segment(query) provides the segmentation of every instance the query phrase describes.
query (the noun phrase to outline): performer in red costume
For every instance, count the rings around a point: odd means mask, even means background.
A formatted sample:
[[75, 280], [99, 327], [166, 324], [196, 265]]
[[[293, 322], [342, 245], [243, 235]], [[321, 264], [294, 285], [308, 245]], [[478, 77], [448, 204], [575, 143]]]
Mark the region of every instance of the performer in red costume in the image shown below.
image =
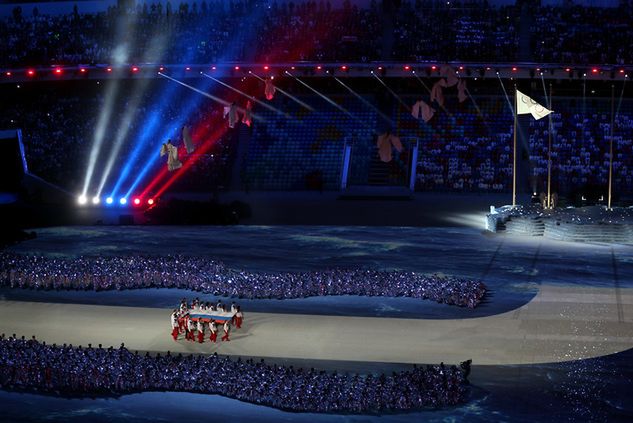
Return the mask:
[[178, 313], [175, 309], [171, 315], [172, 336], [175, 342], [176, 341], [177, 341], [179, 333], [179, 326], [180, 328], [179, 322]]
[[217, 327], [215, 321], [211, 321], [209, 322], [210, 334], [210, 341], [214, 343], [217, 341]]
[[195, 336], [194, 331], [196, 330], [196, 326], [194, 321], [188, 316], [187, 317], [187, 340], [191, 341], [195, 341]]
[[235, 320], [236, 328], [240, 329], [243, 321], [243, 313], [241, 312], [241, 308], [242, 307], [238, 306], [236, 308]]
[[204, 339], [204, 325], [201, 319], [199, 319], [197, 323], [198, 338], [198, 342], [201, 343], [203, 343]]
[[224, 324], [223, 329], [224, 327], [224, 333], [221, 339], [221, 341], [230, 341], [229, 336], [230, 330], [230, 326], [228, 321], [227, 320]]

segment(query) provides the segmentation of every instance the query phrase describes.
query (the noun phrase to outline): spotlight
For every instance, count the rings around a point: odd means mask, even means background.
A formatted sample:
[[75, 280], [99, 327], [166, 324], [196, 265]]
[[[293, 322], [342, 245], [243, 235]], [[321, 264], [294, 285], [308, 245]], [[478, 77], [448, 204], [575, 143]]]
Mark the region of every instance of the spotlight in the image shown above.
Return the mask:
[[108, 204], [112, 204], [113, 202], [113, 198], [111, 197], [107, 197], [106, 199], [106, 203]]
[[120, 198], [119, 202], [121, 205], [125, 205], [127, 203], [127, 199], [125, 197], [121, 197], [123, 198]]
[[147, 201], [148, 206], [149, 205], [153, 205], [154, 204], [154, 200], [151, 198], [150, 197]]
[[137, 206], [140, 205], [141, 201], [140, 198], [134, 198], [133, 202], [135, 206], [136, 204]]
[[85, 205], [87, 203], [87, 199], [85, 195], [82, 195], [78, 197], [78, 203], [81, 205]]
[[27, 71], [27, 75], [31, 77], [33, 77], [35, 74], [35, 70], [33, 69], [28, 69]]
[[100, 198], [97, 196], [96, 196], [92, 198], [92, 204], [95, 205], [99, 204], [100, 202]]

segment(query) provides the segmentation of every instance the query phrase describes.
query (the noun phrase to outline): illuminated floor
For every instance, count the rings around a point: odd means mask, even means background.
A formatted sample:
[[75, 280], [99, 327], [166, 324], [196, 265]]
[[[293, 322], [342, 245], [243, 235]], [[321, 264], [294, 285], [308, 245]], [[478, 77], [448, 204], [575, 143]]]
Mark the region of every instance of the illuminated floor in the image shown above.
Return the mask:
[[633, 289], [621, 289], [619, 293], [607, 288], [570, 288], [542, 286], [538, 295], [528, 304], [516, 310], [493, 316], [469, 319], [411, 319], [259, 313], [247, 313], [247, 322], [241, 330], [233, 330], [232, 342], [214, 344], [207, 342], [201, 345], [183, 341], [175, 342], [170, 338], [169, 309], [40, 303], [0, 302], [0, 331], [36, 337], [51, 343], [119, 345], [122, 341], [131, 350], [168, 351], [206, 353], [216, 352], [229, 355], [326, 360], [394, 363], [457, 363], [471, 357], [476, 364], [523, 364], [557, 362], [612, 354], [633, 347]]

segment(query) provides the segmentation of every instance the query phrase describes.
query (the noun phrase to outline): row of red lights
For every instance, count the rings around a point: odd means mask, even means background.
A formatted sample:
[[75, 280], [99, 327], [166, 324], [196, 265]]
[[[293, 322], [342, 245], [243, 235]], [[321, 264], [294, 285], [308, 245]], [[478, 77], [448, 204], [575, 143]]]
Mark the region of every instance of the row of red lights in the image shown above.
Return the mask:
[[[140, 198], [137, 197], [133, 199], [133, 204], [136, 206], [140, 206], [142, 202]], [[147, 204], [151, 206], [152, 205], [154, 204], [154, 199], [150, 198], [147, 200]]]
[[[57, 67], [53, 71], [54, 74], [59, 76], [63, 74], [65, 68]], [[27, 69], [26, 73], [28, 77], [33, 77], [37, 74], [35, 69]], [[129, 69], [134, 73], [140, 72], [141, 68], [137, 66], [133, 66]], [[591, 69], [591, 74], [596, 74], [600, 72], [600, 69], [595, 67]], [[84, 67], [79, 68], [79, 72], [83, 74], [87, 73], [88, 69]], [[348, 71], [349, 69], [347, 65], [341, 65], [339, 70]], [[406, 71], [411, 71], [411, 65], [406, 65], [402, 68]], [[13, 71], [6, 71], [5, 76], [9, 77], [13, 76]], [[105, 70], [109, 73], [113, 72], [113, 68], [108, 66]], [[266, 71], [270, 69], [270, 66], [264, 64], [263, 69]], [[430, 69], [434, 71], [438, 69], [438, 66], [432, 65]], [[323, 69], [322, 65], [317, 65], [315, 70], [321, 70]], [[520, 69], [516, 67], [512, 67], [512, 72], [516, 72]], [[240, 66], [234, 66], [233, 70], [237, 71], [240, 70]], [[189, 66], [185, 67], [185, 71], [190, 71], [193, 69]], [[625, 69], [620, 69], [619, 71], [620, 75], [625, 73]], [[572, 68], [565, 68], [565, 72], [571, 72]], [[159, 67], [159, 71], [164, 71], [166, 67]], [[212, 66], [210, 70], [216, 70], [217, 66]], [[383, 66], [378, 66], [378, 70], [383, 70]], [[537, 73], [541, 71], [541, 68], [536, 68]], [[459, 70], [463, 70], [464, 66], [459, 66]], [[291, 70], [295, 70], [295, 66], [291, 66]], [[486, 70], [491, 70], [491, 68], [487, 66]]]
[[[53, 74], [58, 75], [58, 76], [62, 75], [67, 68], [62, 68], [58, 67], [53, 69]], [[27, 69], [26, 72], [27, 76], [32, 77], [36, 76], [37, 72], [35, 69]], [[88, 68], [82, 67], [77, 70], [81, 73], [84, 74], [88, 72]], [[131, 67], [131, 71], [135, 73], [141, 70], [138, 66]], [[10, 71], [6, 71], [4, 76], [10, 77], [14, 75], [14, 72]], [[113, 67], [108, 67], [104, 70], [109, 73], [113, 71]], [[165, 69], [162, 66], [160, 69], [161, 70]]]

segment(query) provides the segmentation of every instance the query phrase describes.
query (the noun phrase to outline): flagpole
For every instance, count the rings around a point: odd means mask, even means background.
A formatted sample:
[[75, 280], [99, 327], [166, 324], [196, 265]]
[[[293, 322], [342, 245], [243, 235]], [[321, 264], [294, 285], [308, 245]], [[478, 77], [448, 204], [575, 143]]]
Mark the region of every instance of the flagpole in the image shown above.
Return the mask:
[[517, 94], [516, 83], [515, 85], [515, 99], [514, 120], [514, 124], [513, 155], [513, 194], [512, 203], [513, 209], [516, 205], [516, 178], [517, 156], [517, 138], [516, 134], [517, 130]]
[[613, 158], [613, 144], [614, 110], [614, 86], [612, 83], [611, 88], [612, 93], [611, 100], [611, 115], [610, 138], [610, 142], [609, 165], [608, 193], [608, 209], [611, 210], [612, 192], [612, 180]]
[[[552, 208], [551, 197], [551, 160], [552, 138], [552, 115], [550, 112], [549, 116], [548, 145], [548, 170], [547, 193], [547, 208], [550, 209]], [[549, 99], [549, 109], [552, 110], [552, 83], [550, 82], [549, 86], [550, 90]]]

